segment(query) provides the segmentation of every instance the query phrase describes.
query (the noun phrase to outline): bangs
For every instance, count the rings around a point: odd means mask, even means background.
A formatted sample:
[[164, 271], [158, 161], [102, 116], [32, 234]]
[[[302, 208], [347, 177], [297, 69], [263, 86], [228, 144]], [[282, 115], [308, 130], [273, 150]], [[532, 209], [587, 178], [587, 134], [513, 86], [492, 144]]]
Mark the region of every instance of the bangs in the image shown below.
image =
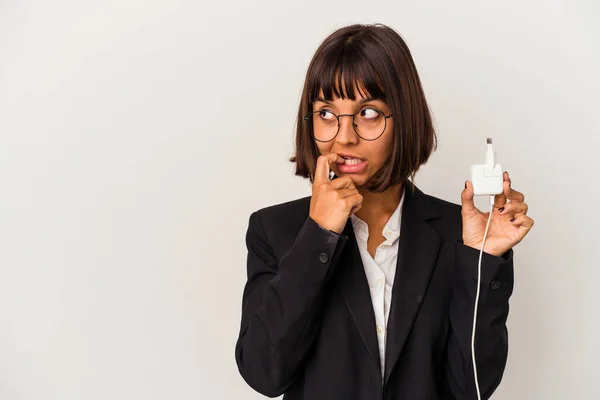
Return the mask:
[[320, 90], [323, 91], [324, 100], [331, 101], [336, 98], [356, 100], [357, 94], [365, 98], [369, 97], [380, 100], [387, 101], [387, 97], [382, 87], [381, 80], [379, 76], [375, 73], [376, 68], [368, 61], [368, 57], [363, 56], [352, 46], [345, 45], [338, 51], [330, 51], [319, 65], [315, 65], [314, 74], [315, 79], [309, 84], [309, 100], [311, 104], [317, 100]]

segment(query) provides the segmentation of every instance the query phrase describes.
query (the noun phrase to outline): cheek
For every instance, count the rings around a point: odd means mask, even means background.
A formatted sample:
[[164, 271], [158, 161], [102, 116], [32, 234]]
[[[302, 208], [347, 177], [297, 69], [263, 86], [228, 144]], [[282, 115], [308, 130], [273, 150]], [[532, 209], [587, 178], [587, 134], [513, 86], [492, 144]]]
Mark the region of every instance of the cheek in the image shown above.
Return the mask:
[[321, 155], [330, 153], [330, 150], [332, 146], [332, 145], [333, 140], [330, 144], [330, 142], [323, 143], [325, 142], [316, 142], [317, 148], [318, 146], [319, 154]]
[[393, 132], [386, 132], [380, 139], [375, 142], [377, 148], [373, 150], [376, 155], [379, 163], [384, 163], [389, 156], [392, 152], [393, 140], [393, 135], [392, 137]]

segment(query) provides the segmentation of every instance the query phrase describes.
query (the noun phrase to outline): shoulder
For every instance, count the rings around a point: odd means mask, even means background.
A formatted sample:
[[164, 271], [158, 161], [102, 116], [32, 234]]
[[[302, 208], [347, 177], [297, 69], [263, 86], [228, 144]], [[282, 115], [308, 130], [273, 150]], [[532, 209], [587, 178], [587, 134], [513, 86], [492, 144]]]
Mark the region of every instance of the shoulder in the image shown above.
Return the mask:
[[456, 237], [462, 230], [462, 205], [458, 204], [424, 192], [415, 186], [414, 193], [409, 185], [405, 193], [407, 202], [404, 209], [411, 213], [419, 214], [432, 228], [442, 236], [447, 237]]
[[407, 185], [404, 195], [409, 199], [405, 200], [412, 204], [411, 209], [420, 211], [428, 219], [440, 217], [444, 218], [445, 217], [460, 214], [462, 207], [462, 205], [440, 198], [425, 192], [414, 184], [414, 191], [412, 185]]
[[253, 236], [260, 235], [276, 249], [286, 249], [290, 247], [294, 239], [306, 221], [309, 214], [311, 197], [309, 196], [281, 203], [275, 204], [258, 209], [250, 214], [249, 221], [249, 230], [248, 235]]
[[298, 217], [303, 219], [302, 214], [304, 218], [309, 214], [310, 202], [311, 196], [300, 198], [289, 201], [268, 206], [258, 209], [251, 214], [256, 215], [263, 221], [283, 221], [291, 218]]
[[424, 196], [436, 209], [442, 216], [444, 216], [460, 214], [462, 208], [461, 204], [454, 203], [434, 196], [429, 194], [424, 194]]
[[418, 206], [414, 207], [418, 209], [434, 230], [443, 237], [450, 238], [462, 238], [462, 205], [420, 191], [414, 197]]

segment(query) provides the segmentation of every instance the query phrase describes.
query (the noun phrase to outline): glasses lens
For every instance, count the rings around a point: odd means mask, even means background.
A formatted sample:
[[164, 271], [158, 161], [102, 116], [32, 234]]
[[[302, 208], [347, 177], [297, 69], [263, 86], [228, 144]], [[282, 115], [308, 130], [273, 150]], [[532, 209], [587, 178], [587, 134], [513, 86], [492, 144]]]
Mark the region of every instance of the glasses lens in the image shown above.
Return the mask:
[[367, 140], [372, 140], [378, 138], [384, 131], [386, 123], [383, 112], [377, 109], [367, 107], [362, 109], [356, 114], [355, 118], [356, 130], [361, 137]]
[[325, 110], [317, 111], [312, 113], [312, 119], [314, 135], [317, 140], [324, 141], [328, 141], [334, 138], [337, 132], [338, 128], [338, 122], [336, 117], [331, 111]]

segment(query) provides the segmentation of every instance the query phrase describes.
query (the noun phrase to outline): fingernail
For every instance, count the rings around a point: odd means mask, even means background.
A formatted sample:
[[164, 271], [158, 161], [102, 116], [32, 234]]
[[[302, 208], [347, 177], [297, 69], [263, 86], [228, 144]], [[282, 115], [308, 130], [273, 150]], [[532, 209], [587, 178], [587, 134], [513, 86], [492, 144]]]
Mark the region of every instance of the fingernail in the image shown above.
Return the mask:
[[467, 181], [465, 181], [465, 190], [467, 187]]
[[501, 207], [501, 209], [500, 207], [498, 211], [501, 212], [504, 210], [504, 207]]
[[510, 221], [510, 222], [514, 222], [516, 218], [512, 218]]

